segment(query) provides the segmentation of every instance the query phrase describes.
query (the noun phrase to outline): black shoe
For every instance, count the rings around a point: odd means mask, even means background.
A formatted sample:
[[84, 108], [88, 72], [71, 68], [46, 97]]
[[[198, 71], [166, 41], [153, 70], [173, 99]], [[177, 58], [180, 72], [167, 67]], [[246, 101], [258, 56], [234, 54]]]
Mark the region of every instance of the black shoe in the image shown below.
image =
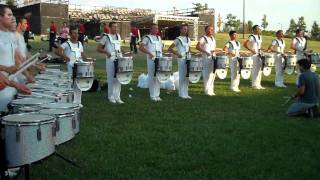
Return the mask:
[[306, 116], [309, 118], [314, 118], [318, 116], [319, 114], [318, 106], [316, 105], [314, 106], [313, 106], [307, 109], [306, 112]]

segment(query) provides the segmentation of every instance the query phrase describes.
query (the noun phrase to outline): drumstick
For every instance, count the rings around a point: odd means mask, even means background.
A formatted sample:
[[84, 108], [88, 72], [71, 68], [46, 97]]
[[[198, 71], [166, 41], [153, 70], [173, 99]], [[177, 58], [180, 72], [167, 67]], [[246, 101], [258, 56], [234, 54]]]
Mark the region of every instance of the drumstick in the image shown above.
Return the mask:
[[[31, 60], [37, 57], [37, 54], [34, 54], [34, 55], [30, 57], [30, 58], [26, 60], [21, 64], [19, 68], [23, 67], [24, 66]], [[40, 54], [39, 53], [39, 55], [40, 55]]]
[[45, 58], [36, 63], [37, 64], [39, 64], [46, 60], [49, 60], [53, 57], [51, 55], [47, 55]]
[[287, 100], [280, 106], [285, 106], [287, 103], [291, 101], [291, 97], [287, 98]]
[[57, 97], [46, 94], [40, 93], [32, 92], [33, 95], [36, 95], [46, 97], [52, 99], [62, 99], [59, 97]]
[[18, 75], [22, 73], [23, 72], [32, 65], [39, 60], [37, 58], [39, 57], [40, 53], [37, 53], [26, 61], [29, 61], [26, 63], [25, 64], [23, 67], [19, 67], [19, 69], [16, 73], [9, 76], [9, 79], [12, 80]]

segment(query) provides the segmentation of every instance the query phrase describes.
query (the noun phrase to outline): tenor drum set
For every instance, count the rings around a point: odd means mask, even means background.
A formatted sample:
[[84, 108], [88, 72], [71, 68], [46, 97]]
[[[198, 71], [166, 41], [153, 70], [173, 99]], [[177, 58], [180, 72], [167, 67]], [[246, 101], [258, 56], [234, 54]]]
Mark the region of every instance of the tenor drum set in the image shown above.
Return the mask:
[[[76, 62], [74, 67], [73, 78], [65, 72], [54, 68], [47, 68], [35, 77], [36, 83], [27, 85], [32, 89], [32, 95], [27, 95], [17, 94], [16, 99], [12, 101], [9, 107], [9, 115], [2, 117], [2, 139], [5, 145], [5, 155], [6, 167], [10, 168], [26, 166], [46, 158], [54, 154], [72, 164], [76, 166], [74, 162], [68, 159], [57, 152], [57, 146], [65, 143], [73, 139], [76, 134], [80, 132], [80, 105], [73, 103], [73, 91], [72, 87], [76, 85], [80, 90], [85, 91], [91, 88], [94, 77], [94, 62]], [[38, 59], [38, 56], [33, 57]], [[30, 64], [24, 66], [30, 66]]]

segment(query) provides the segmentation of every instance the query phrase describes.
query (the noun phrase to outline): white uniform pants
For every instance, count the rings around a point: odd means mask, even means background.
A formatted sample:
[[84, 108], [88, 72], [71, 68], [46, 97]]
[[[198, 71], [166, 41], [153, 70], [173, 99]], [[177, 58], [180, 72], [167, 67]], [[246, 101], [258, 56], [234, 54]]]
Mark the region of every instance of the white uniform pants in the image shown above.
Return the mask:
[[147, 60], [148, 76], [148, 86], [149, 88], [150, 98], [155, 98], [160, 96], [160, 83], [158, 79], [154, 76], [155, 68], [155, 64], [153, 60], [149, 59]]
[[280, 55], [276, 55], [275, 60], [275, 74], [276, 72], [275, 81], [275, 85], [278, 86], [282, 86], [284, 85], [283, 72], [283, 57]]
[[261, 83], [262, 73], [261, 69], [262, 67], [262, 62], [259, 56], [260, 55], [253, 55], [252, 57], [253, 61], [252, 76], [252, 86], [255, 87], [261, 87]]
[[213, 72], [213, 61], [214, 60], [205, 58], [204, 60], [203, 58], [203, 66], [204, 64], [203, 71], [203, 75], [204, 91], [206, 95], [213, 95], [214, 93], [214, 83], [216, 74], [217, 73]]
[[186, 61], [185, 59], [178, 59], [178, 63], [179, 79], [179, 96], [182, 97], [186, 97], [190, 96], [188, 94], [188, 90], [189, 80], [186, 76], [187, 72], [187, 68]]
[[108, 87], [108, 99], [113, 100], [120, 100], [121, 86], [120, 82], [115, 78], [114, 77], [115, 68], [114, 64], [114, 60], [112, 59], [107, 59], [106, 62], [107, 77]]
[[231, 78], [231, 82], [230, 89], [235, 90], [239, 89], [240, 79], [239, 66], [238, 59], [236, 58], [232, 58], [231, 62], [230, 62]]

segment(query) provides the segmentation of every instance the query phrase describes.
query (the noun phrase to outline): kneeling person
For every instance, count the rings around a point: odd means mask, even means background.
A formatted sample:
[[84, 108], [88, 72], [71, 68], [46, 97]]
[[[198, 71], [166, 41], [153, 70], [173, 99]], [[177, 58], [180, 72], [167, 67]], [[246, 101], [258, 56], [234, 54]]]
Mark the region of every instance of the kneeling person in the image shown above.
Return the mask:
[[310, 66], [311, 66], [310, 62], [306, 59], [300, 59], [302, 60], [298, 61], [299, 67], [302, 74], [299, 77], [298, 92], [291, 97], [292, 99], [296, 99], [297, 97], [297, 102], [293, 103], [289, 108], [287, 112], [288, 115], [291, 116], [303, 115], [306, 114], [311, 116], [312, 118], [315, 113], [318, 113], [318, 106], [320, 94], [319, 79], [317, 74], [313, 72], [310, 71]]

